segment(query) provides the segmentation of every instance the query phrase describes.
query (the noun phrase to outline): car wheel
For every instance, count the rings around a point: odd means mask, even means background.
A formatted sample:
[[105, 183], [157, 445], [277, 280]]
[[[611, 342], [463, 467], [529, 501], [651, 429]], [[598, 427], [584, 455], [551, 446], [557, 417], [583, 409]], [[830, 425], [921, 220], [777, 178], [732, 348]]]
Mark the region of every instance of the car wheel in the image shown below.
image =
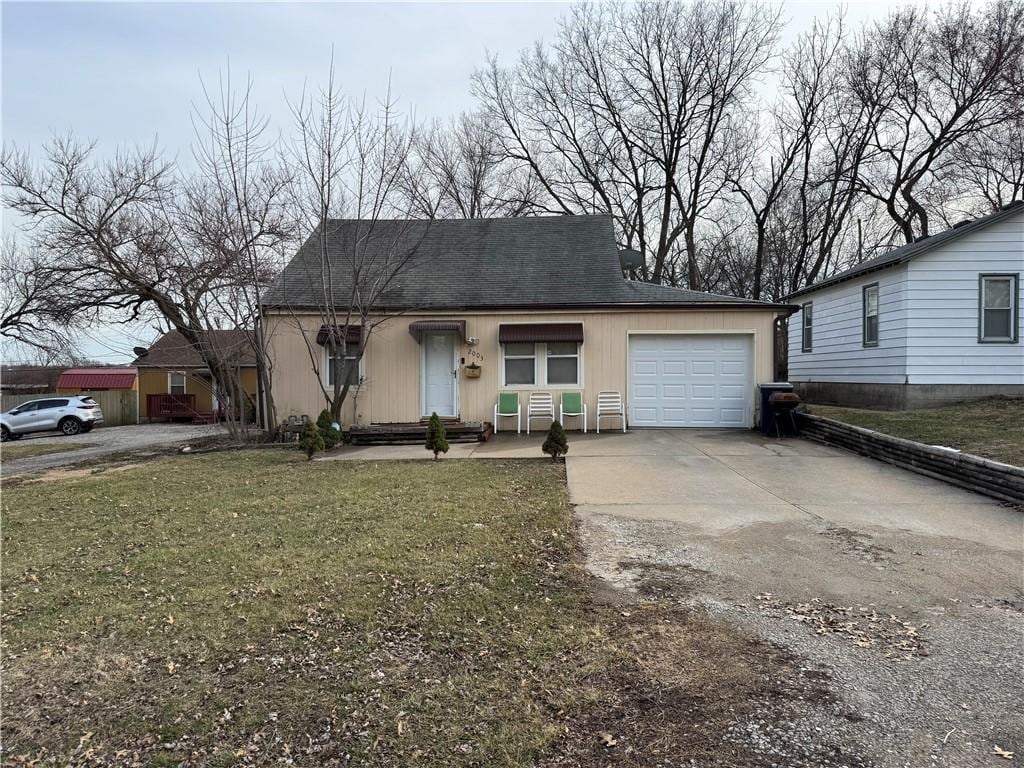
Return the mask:
[[59, 427], [63, 434], [70, 436], [79, 434], [82, 430], [82, 424], [75, 418], [68, 417], [61, 420]]
[[0, 442], [7, 442], [12, 436], [9, 430], [5, 425], [0, 428]]

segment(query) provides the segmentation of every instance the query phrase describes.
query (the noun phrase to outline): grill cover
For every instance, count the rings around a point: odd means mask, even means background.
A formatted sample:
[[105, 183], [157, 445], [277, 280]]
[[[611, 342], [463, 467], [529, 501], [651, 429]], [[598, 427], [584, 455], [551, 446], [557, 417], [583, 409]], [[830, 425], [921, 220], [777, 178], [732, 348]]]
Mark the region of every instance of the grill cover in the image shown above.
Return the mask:
[[584, 339], [582, 323], [538, 323], [534, 324], [503, 324], [499, 326], [499, 343], [536, 342], [571, 342], [582, 343]]
[[447, 332], [452, 332], [457, 334], [464, 340], [466, 333], [466, 324], [464, 320], [424, 320], [412, 322], [409, 326], [409, 333], [420, 343], [424, 334], [430, 332], [434, 333]]
[[360, 344], [362, 339], [362, 330], [360, 326], [349, 326], [345, 327], [322, 325], [318, 333], [316, 340], [317, 344], [326, 346], [334, 333], [335, 337], [339, 342], [343, 331], [345, 334], [345, 340], [347, 344], [356, 345]]

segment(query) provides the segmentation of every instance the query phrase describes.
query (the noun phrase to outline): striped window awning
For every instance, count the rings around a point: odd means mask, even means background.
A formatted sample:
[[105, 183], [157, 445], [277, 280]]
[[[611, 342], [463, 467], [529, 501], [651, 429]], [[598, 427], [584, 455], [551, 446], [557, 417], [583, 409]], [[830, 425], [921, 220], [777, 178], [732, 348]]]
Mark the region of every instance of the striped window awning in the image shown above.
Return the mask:
[[409, 328], [410, 334], [420, 343], [425, 333], [443, 333], [447, 332], [459, 335], [461, 339], [464, 339], [466, 334], [466, 322], [463, 320], [423, 320], [410, 323]]
[[338, 344], [344, 335], [346, 344], [351, 345], [357, 345], [361, 343], [362, 339], [362, 328], [359, 326], [334, 326], [322, 325], [318, 333], [316, 339], [317, 344], [322, 345], [327, 345], [333, 336]]
[[560, 342], [569, 342], [582, 343], [584, 339], [582, 323], [537, 323], [535, 324], [500, 324], [499, 329], [499, 343]]

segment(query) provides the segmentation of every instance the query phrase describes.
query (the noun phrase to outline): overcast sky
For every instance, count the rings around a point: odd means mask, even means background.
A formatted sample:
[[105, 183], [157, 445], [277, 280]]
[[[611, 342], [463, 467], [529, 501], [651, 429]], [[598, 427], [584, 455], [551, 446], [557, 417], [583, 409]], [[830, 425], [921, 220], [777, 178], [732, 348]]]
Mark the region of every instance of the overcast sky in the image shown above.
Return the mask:
[[[419, 118], [445, 117], [474, 107], [469, 91], [471, 75], [489, 51], [508, 61], [539, 38], [550, 40], [567, 5], [559, 3], [66, 3], [2, 3], [2, 140], [34, 149], [54, 134], [73, 133], [79, 137], [99, 140], [99, 151], [156, 140], [168, 154], [187, 158], [192, 134], [191, 107], [202, 98], [200, 77], [213, 82], [229, 65], [236, 80], [251, 75], [259, 108], [284, 130], [290, 125], [284, 93], [294, 98], [306, 82], [315, 85], [323, 80], [333, 48], [338, 76], [347, 93], [379, 99], [390, 79], [402, 110]], [[153, 330], [142, 328], [131, 332], [97, 331], [82, 341], [84, 354], [110, 363], [130, 360], [132, 345], [152, 342]], [[787, 40], [807, 28], [815, 16], [836, 7], [826, 2], [785, 4]], [[848, 5], [848, 19], [854, 23], [884, 13], [889, 3], [863, 0]]]

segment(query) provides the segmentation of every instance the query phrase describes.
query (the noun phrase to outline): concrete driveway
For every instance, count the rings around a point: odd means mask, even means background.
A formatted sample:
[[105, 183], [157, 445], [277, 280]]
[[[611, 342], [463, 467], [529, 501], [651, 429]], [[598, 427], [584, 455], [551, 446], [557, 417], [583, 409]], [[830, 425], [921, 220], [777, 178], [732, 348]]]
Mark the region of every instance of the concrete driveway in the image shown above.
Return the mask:
[[845, 452], [796, 439], [775, 441], [750, 433], [715, 431], [639, 431], [611, 440], [573, 442], [567, 463], [570, 494], [580, 516], [589, 570], [624, 593], [642, 601], [656, 574], [659, 594], [693, 605], [792, 653], [824, 676], [839, 708], [822, 728], [861, 744], [869, 765], [993, 765], [995, 745], [1024, 757], [1024, 583], [1024, 512], [927, 478]]

